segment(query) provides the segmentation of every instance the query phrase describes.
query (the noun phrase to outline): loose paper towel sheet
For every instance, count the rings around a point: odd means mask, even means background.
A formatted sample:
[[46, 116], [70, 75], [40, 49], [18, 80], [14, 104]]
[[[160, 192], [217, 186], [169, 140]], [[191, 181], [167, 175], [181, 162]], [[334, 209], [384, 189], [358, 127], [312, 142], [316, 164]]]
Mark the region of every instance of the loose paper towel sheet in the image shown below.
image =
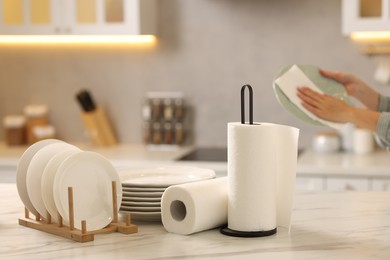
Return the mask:
[[292, 103], [307, 114], [311, 119], [318, 121], [335, 129], [339, 130], [345, 125], [342, 124], [331, 122], [320, 118], [313, 114], [304, 107], [301, 103], [302, 102], [297, 95], [297, 88], [305, 86], [315, 91], [321, 93], [325, 93], [315, 85], [302, 71], [297, 65], [293, 65], [290, 69], [281, 76], [275, 80], [275, 82]]
[[223, 225], [227, 223], [227, 177], [201, 181], [171, 186], [166, 189], [162, 197], [161, 204], [161, 208], [162, 222], [165, 229], [169, 232], [179, 234], [186, 235], [214, 228]]
[[267, 123], [243, 124], [237, 122], [228, 124], [228, 227], [233, 230], [251, 232], [268, 231], [280, 226], [290, 229], [291, 219], [291, 213], [293, 200], [297, 163], [297, 156], [299, 129], [288, 126]]

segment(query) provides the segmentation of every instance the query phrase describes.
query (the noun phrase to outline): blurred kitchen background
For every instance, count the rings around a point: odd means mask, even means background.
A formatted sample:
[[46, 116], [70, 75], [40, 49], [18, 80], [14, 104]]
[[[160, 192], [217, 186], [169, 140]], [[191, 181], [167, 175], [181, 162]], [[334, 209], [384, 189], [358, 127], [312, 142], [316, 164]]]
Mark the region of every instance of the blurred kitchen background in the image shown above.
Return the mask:
[[[157, 42], [153, 45], [99, 44], [82, 45], [28, 44], [0, 44], [0, 118], [10, 114], [21, 114], [27, 104], [45, 104], [49, 107], [49, 122], [56, 127], [58, 137], [70, 142], [88, 142], [80, 115], [80, 108], [74, 96], [80, 89], [89, 88], [97, 103], [105, 108], [120, 143], [142, 143], [142, 103], [147, 91], [175, 91], [182, 92], [191, 113], [191, 139], [196, 147], [227, 147], [227, 123], [240, 120], [239, 90], [243, 84], [251, 84], [254, 90], [254, 120], [295, 126], [301, 129], [300, 142], [301, 148], [310, 145], [314, 133], [321, 129], [300, 121], [280, 106], [274, 95], [272, 84], [273, 79], [283, 66], [290, 64], [313, 64], [323, 68], [354, 73], [385, 95], [390, 93], [389, 85], [376, 82], [374, 77], [379, 61], [386, 59], [386, 55], [369, 55], [362, 53], [356, 43], [342, 33], [341, 0], [316, 1], [312, 0], [277, 0], [273, 1], [259, 0], [198, 0], [194, 1], [172, 0], [159, 0], [157, 7]], [[0, 139], [4, 139], [4, 129], [0, 127]]]

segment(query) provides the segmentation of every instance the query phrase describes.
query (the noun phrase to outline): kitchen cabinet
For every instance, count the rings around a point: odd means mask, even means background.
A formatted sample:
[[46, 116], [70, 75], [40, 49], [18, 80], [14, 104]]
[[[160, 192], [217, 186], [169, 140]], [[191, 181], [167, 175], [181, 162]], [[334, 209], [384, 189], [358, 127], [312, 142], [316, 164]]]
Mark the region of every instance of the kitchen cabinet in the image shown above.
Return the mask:
[[[297, 176], [296, 181], [296, 190], [301, 192], [314, 191], [372, 191], [372, 183], [371, 179], [367, 178], [345, 177], [341, 177], [329, 176], [326, 175], [322, 176]], [[377, 185], [377, 190], [384, 190], [378, 183]], [[390, 187], [390, 179], [389, 181], [389, 189]]]
[[298, 191], [321, 191], [325, 190], [325, 183], [322, 177], [315, 176], [317, 177], [303, 176], [304, 177], [297, 176], [296, 180], [296, 184], [295, 189]]
[[348, 35], [353, 32], [372, 31], [390, 31], [390, 0], [342, 0], [342, 31], [344, 35]]
[[0, 34], [41, 35], [124, 35], [155, 34], [156, 8], [156, 0], [0, 0]]
[[390, 180], [388, 179], [374, 179], [376, 180], [372, 180], [372, 190], [375, 191], [390, 191]]
[[297, 190], [304, 191], [319, 190], [330, 191], [390, 191], [390, 165], [389, 154], [386, 150], [378, 149], [371, 153], [367, 154], [355, 154], [351, 152], [323, 153], [318, 153], [309, 149], [302, 152], [298, 159], [297, 180]]
[[388, 178], [383, 179], [379, 178], [365, 177], [347, 177], [333, 176], [329, 175], [319, 176], [297, 176], [296, 181], [296, 190], [301, 192], [314, 191], [390, 191], [390, 179]]
[[326, 190], [331, 191], [369, 191], [371, 190], [370, 185], [370, 180], [367, 178], [327, 178], [326, 181]]

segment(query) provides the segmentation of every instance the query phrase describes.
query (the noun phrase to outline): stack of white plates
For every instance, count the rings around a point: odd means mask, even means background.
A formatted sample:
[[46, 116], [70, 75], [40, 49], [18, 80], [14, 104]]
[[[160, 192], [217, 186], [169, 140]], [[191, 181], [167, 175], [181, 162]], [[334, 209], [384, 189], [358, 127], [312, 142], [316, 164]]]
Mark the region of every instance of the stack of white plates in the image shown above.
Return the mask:
[[122, 184], [122, 194], [123, 196], [120, 211], [131, 213], [132, 219], [142, 221], [161, 221], [161, 197], [166, 188], [172, 185], [204, 180], [215, 178], [215, 173], [213, 170], [194, 167], [176, 166], [164, 166], [160, 167], [136, 168], [119, 170], [119, 174]]

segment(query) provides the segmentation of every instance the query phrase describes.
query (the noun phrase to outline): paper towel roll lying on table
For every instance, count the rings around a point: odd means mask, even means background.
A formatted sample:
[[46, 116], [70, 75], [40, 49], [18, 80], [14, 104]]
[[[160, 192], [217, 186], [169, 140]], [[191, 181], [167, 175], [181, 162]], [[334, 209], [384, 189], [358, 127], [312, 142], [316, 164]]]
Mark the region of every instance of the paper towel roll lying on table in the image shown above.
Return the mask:
[[173, 233], [186, 235], [214, 228], [218, 227], [227, 223], [227, 177], [214, 179], [171, 186], [166, 189], [162, 197], [161, 204], [162, 223], [167, 231]]
[[297, 149], [299, 129], [292, 127], [267, 123], [241, 124], [241, 123], [228, 123], [228, 229], [235, 231], [248, 232], [257, 232], [273, 230], [278, 226], [290, 227], [291, 212], [293, 199], [297, 160]]

